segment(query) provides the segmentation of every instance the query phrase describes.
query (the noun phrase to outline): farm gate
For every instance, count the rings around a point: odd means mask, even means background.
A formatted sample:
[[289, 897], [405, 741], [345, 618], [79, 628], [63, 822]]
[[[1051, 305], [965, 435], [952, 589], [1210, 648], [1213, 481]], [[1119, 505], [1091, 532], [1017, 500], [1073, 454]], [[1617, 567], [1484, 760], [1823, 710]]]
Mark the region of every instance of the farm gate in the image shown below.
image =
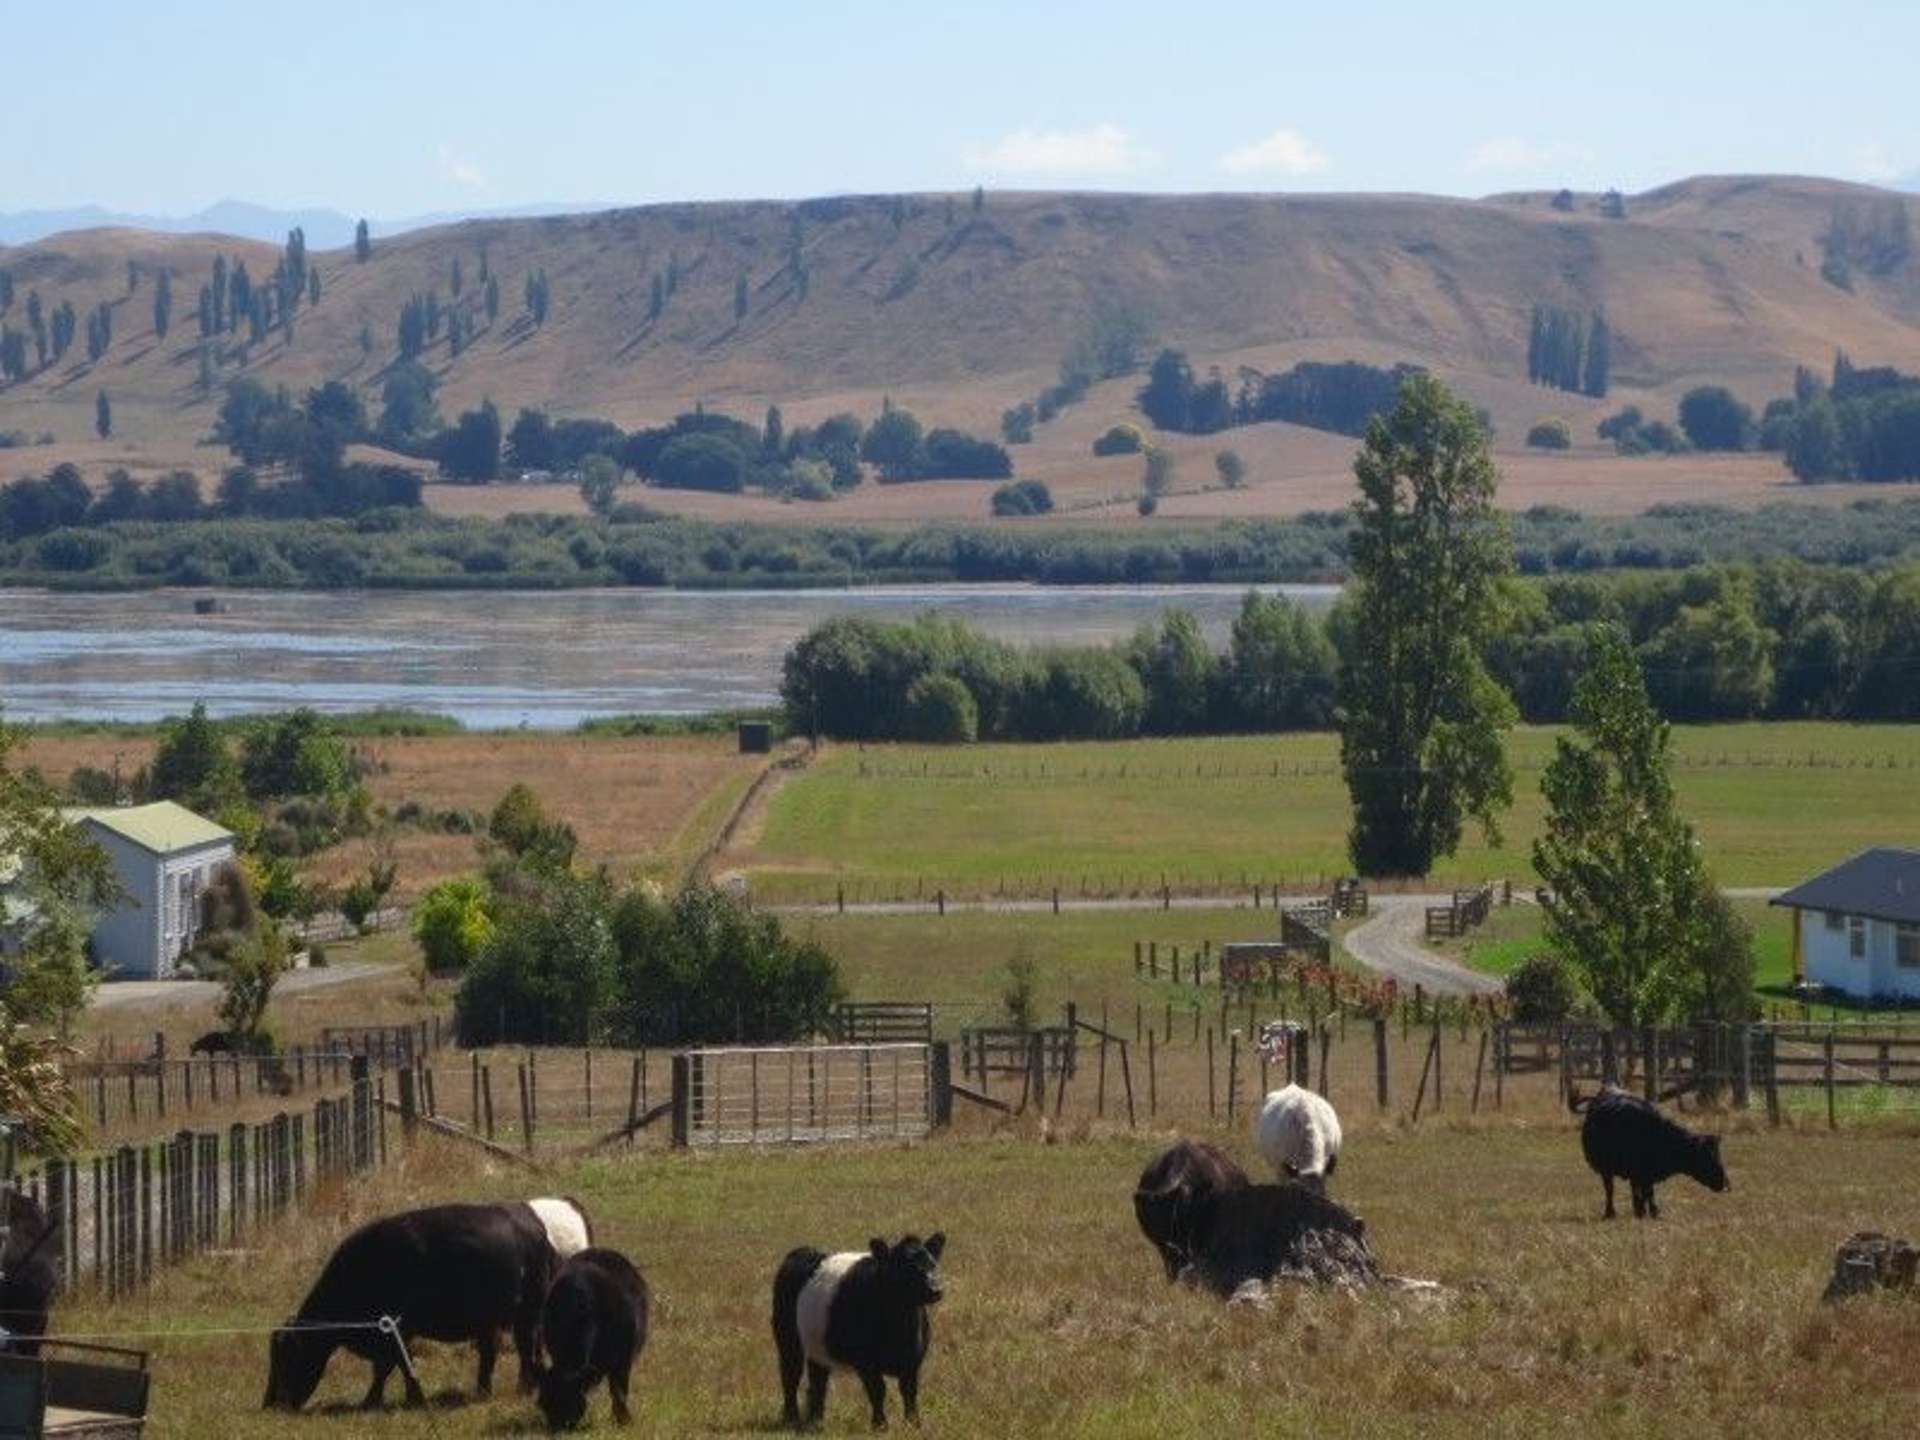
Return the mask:
[[924, 1137], [941, 1120], [948, 1084], [945, 1047], [915, 1042], [778, 1047], [730, 1047], [687, 1050], [673, 1056], [672, 1135], [676, 1146], [724, 1146]]

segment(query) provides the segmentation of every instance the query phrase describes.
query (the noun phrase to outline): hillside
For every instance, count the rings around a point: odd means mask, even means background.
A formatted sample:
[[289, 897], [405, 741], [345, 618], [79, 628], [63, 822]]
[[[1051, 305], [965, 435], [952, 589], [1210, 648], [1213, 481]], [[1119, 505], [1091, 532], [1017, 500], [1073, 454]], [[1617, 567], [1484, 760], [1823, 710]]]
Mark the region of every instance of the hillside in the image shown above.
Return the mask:
[[[1492, 412], [1515, 462], [1520, 434], [1541, 413], [1567, 414], [1587, 444], [1543, 480], [1546, 491], [1648, 487], [1649, 461], [1618, 462], [1591, 440], [1591, 418], [1626, 399], [1667, 411], [1686, 385], [1718, 379], [1755, 402], [1787, 390], [1795, 363], [1825, 365], [1838, 346], [1865, 362], [1920, 365], [1920, 264], [1911, 259], [1884, 276], [1858, 272], [1851, 294], [1820, 278], [1821, 240], [1839, 206], [1896, 202], [1892, 193], [1813, 178], [1698, 178], [1628, 198], [1628, 219], [1604, 220], [1590, 195], [1563, 213], [1542, 193], [1470, 201], [1411, 196], [991, 194], [978, 214], [964, 197], [850, 197], [806, 202], [672, 205], [539, 219], [474, 220], [382, 240], [364, 265], [347, 249], [315, 253], [323, 298], [299, 311], [291, 345], [276, 334], [218, 371], [300, 389], [337, 376], [375, 391], [407, 296], [432, 290], [450, 302], [449, 269], [458, 258], [477, 334], [457, 359], [442, 338], [426, 357], [442, 377], [445, 414], [487, 397], [637, 425], [701, 402], [750, 414], [778, 401], [791, 423], [847, 407], [871, 414], [887, 393], [932, 421], [993, 432], [1001, 409], [1038, 391], [1094, 303], [1119, 299], [1149, 314], [1159, 339], [1185, 348], [1198, 366], [1282, 368], [1300, 358], [1416, 361], [1437, 369]], [[213, 402], [198, 392], [195, 299], [217, 252], [244, 261], [257, 281], [273, 269], [275, 247], [214, 236], [94, 229], [0, 251], [17, 293], [5, 323], [22, 329], [26, 296], [114, 308], [114, 344], [97, 365], [78, 342], [62, 363], [0, 392], [0, 429], [53, 434], [56, 445], [0, 452], [0, 479], [71, 457], [89, 465], [217, 467], [219, 453], [193, 447], [210, 427]], [[1614, 395], [1606, 405], [1527, 386], [1523, 366], [1533, 304], [1605, 309], [1614, 331]], [[1090, 500], [1132, 488], [1132, 475], [1107, 481], [1086, 457], [1086, 436], [1125, 414], [1131, 386], [1106, 385], [1018, 452], [1020, 466]], [[1202, 458], [1224, 442], [1247, 452], [1261, 487], [1340, 474], [1350, 444], [1338, 437], [1266, 425], [1189, 445]], [[163, 266], [174, 276], [173, 330], [157, 344], [152, 329], [152, 274]], [[552, 313], [536, 328], [521, 301], [526, 275], [537, 267], [551, 279]], [[864, 502], [907, 519], [951, 504], [929, 493]], [[92, 439], [94, 394], [104, 387], [114, 397], [116, 433], [106, 444]], [[481, 249], [502, 290], [498, 321], [486, 324], [479, 280]], [[652, 280], [674, 266], [680, 280], [658, 320], [648, 319]], [[1782, 472], [1759, 459], [1737, 489], [1775, 491]], [[802, 296], [787, 257], [797, 236], [807, 283]], [[734, 321], [735, 286], [748, 278], [748, 315]], [[1286, 495], [1236, 500], [1269, 510]], [[128, 260], [146, 273], [129, 295]]]

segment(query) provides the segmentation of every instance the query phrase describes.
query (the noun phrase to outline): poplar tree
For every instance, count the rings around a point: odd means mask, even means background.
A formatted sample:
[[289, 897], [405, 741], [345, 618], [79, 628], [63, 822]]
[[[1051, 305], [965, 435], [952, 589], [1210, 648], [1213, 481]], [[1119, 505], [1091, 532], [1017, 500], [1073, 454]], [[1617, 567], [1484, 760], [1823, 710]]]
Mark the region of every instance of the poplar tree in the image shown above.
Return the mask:
[[1498, 478], [1484, 430], [1473, 411], [1430, 374], [1414, 374], [1403, 383], [1393, 411], [1373, 418], [1354, 468], [1359, 485], [1338, 689], [1343, 716], [1342, 765], [1354, 809], [1348, 849], [1360, 874], [1421, 876], [1458, 847], [1468, 817], [1497, 840], [1499, 812], [1512, 802], [1512, 777], [1502, 738], [1515, 719], [1514, 703], [1487, 670], [1482, 654], [1495, 620], [1498, 581], [1512, 566], [1510, 541], [1493, 504]]
[[110, 438], [112, 431], [112, 416], [110, 398], [103, 388], [97, 393], [96, 402], [95, 426], [98, 436], [102, 439]]
[[369, 259], [372, 252], [368, 222], [363, 218], [357, 222], [355, 233], [354, 248], [357, 262], [364, 263]]
[[1605, 397], [1610, 387], [1610, 329], [1602, 312], [1596, 310], [1593, 314], [1588, 338], [1582, 392], [1591, 397]]
[[734, 295], [733, 309], [736, 322], [743, 320], [747, 316], [749, 305], [749, 290], [747, 276], [743, 273], [737, 277]]
[[156, 338], [164, 340], [170, 327], [172, 300], [170, 272], [162, 268], [157, 274], [153, 298], [153, 322]]

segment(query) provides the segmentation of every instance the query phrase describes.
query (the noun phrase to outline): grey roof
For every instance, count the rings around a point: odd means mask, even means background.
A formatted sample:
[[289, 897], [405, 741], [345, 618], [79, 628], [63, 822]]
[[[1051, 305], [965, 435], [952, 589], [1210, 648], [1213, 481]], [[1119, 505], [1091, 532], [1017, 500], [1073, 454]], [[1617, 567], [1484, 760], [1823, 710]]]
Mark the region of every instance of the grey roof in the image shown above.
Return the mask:
[[1770, 903], [1799, 909], [1833, 911], [1900, 923], [1920, 924], [1920, 850], [1900, 847], [1876, 847], [1861, 852], [1832, 869], [1810, 879], [1778, 896]]

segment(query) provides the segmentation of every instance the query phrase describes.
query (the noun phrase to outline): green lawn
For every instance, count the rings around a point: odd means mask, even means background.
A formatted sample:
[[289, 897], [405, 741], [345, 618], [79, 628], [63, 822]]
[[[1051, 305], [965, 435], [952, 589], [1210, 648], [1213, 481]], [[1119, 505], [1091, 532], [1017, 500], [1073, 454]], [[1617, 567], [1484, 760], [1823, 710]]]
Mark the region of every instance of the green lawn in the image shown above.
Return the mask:
[[[852, 898], [915, 893], [990, 894], [1001, 888], [1127, 891], [1159, 886], [1233, 886], [1260, 878], [1307, 885], [1344, 870], [1347, 806], [1333, 734], [1291, 736], [949, 748], [902, 746], [834, 748], [775, 796], [760, 841], [744, 860], [759, 899], [830, 899], [843, 882]], [[1920, 728], [1806, 723], [1679, 728], [1675, 730], [1678, 791], [1721, 882], [1730, 885], [1787, 885], [1872, 843], [1914, 841], [1920, 805]], [[1436, 874], [1436, 883], [1505, 876], [1530, 884], [1529, 845], [1540, 824], [1539, 771], [1551, 754], [1554, 731], [1531, 727], [1515, 733], [1516, 805], [1504, 821], [1505, 845], [1489, 848], [1476, 833]]]

